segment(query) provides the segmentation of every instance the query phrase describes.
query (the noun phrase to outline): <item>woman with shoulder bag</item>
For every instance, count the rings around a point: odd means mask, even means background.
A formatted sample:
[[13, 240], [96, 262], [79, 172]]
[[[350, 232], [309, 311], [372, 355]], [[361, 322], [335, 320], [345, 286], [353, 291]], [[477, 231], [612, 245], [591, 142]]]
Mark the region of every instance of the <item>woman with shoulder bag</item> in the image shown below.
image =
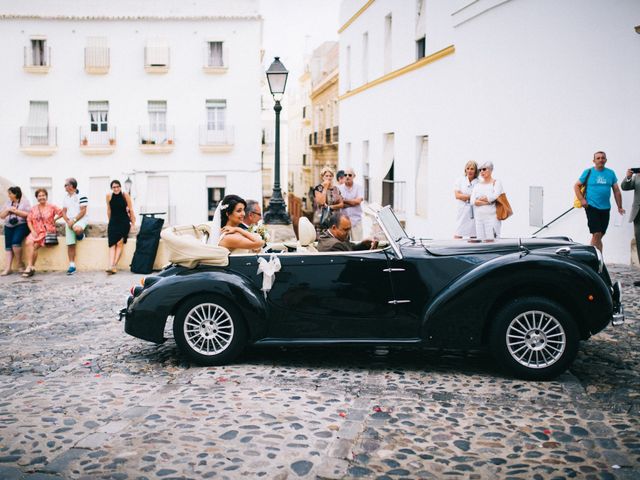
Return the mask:
[[327, 166], [322, 169], [321, 173], [322, 183], [317, 185], [314, 189], [314, 202], [316, 206], [313, 218], [317, 233], [328, 227], [326, 224], [331, 214], [343, 208], [344, 206], [343, 198], [337, 185], [333, 185], [334, 173], [330, 167]]
[[106, 196], [107, 205], [108, 227], [109, 267], [106, 271], [109, 275], [117, 273], [117, 266], [123, 251], [124, 245], [127, 241], [130, 229], [135, 226], [135, 217], [132, 202], [130, 195], [122, 191], [122, 187], [119, 180], [113, 180], [110, 185], [113, 192]]
[[492, 177], [493, 167], [493, 163], [489, 161], [485, 161], [479, 165], [480, 180], [474, 187], [471, 197], [471, 201], [474, 206], [474, 214], [476, 229], [476, 234], [478, 239], [485, 242], [492, 242], [500, 236], [501, 222], [497, 219], [496, 212], [496, 200], [503, 192], [503, 187], [501, 182]]
[[31, 232], [26, 239], [25, 251], [28, 264], [22, 276], [27, 277], [33, 276], [35, 272], [34, 266], [37, 258], [37, 252], [40, 247], [58, 244], [55, 221], [62, 216], [62, 209], [52, 204], [48, 203], [48, 191], [42, 187], [36, 190], [35, 194], [38, 204], [32, 208], [27, 217], [27, 222]]
[[8, 195], [9, 199], [0, 213], [0, 219], [4, 219], [5, 253], [6, 251], [5, 263], [5, 267], [0, 276], [5, 276], [11, 273], [11, 267], [14, 258], [18, 259], [19, 263], [24, 267], [22, 263], [22, 242], [29, 232], [26, 220], [31, 206], [27, 199], [23, 197], [20, 187], [14, 186], [8, 188]]

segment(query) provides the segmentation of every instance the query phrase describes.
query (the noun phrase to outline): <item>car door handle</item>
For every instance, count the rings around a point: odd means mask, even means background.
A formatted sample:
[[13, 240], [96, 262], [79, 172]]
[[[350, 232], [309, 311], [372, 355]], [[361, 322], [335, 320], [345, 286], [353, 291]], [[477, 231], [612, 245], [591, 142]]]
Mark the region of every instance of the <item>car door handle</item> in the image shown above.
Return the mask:
[[390, 304], [398, 304], [411, 303], [411, 300], [392, 300], [387, 302]]
[[403, 268], [387, 268], [382, 270], [384, 271], [382, 272], [403, 272], [406, 270]]

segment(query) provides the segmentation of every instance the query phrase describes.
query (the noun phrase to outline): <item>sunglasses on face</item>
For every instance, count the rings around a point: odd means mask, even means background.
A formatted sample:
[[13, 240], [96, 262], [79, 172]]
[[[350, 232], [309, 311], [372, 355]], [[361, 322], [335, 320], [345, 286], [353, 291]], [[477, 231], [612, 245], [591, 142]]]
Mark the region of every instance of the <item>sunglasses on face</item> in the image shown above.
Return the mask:
[[489, 169], [485, 167], [486, 168], [481, 168], [478, 170], [482, 171], [486, 171], [489, 170]]
[[345, 177], [352, 177], [355, 175], [353, 174], [345, 174]]
[[261, 213], [254, 211], [248, 213], [256, 215], [260, 217], [262, 216]]

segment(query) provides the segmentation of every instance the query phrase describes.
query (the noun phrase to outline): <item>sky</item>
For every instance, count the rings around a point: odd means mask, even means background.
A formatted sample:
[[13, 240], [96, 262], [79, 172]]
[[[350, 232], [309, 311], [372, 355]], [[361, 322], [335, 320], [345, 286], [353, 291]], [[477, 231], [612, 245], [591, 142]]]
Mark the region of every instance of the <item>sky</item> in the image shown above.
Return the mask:
[[302, 74], [305, 54], [310, 54], [314, 49], [327, 40], [338, 40], [340, 0], [260, 0], [260, 8], [264, 19], [263, 40], [263, 46], [265, 50], [264, 63], [266, 71], [275, 56], [279, 56], [281, 61], [290, 72], [290, 78], [296, 78]]

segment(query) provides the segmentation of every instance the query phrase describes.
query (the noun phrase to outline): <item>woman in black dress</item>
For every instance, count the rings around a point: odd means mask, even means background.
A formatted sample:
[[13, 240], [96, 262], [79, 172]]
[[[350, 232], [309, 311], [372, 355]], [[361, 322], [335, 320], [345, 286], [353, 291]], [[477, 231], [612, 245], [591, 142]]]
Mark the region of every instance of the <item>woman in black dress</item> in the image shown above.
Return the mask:
[[112, 180], [111, 185], [112, 193], [107, 195], [107, 213], [109, 221], [108, 226], [109, 268], [105, 271], [109, 274], [113, 274], [117, 273], [117, 265], [123, 252], [124, 244], [127, 240], [130, 229], [135, 225], [135, 219], [132, 202], [129, 194], [122, 191], [121, 183], [117, 180]]

